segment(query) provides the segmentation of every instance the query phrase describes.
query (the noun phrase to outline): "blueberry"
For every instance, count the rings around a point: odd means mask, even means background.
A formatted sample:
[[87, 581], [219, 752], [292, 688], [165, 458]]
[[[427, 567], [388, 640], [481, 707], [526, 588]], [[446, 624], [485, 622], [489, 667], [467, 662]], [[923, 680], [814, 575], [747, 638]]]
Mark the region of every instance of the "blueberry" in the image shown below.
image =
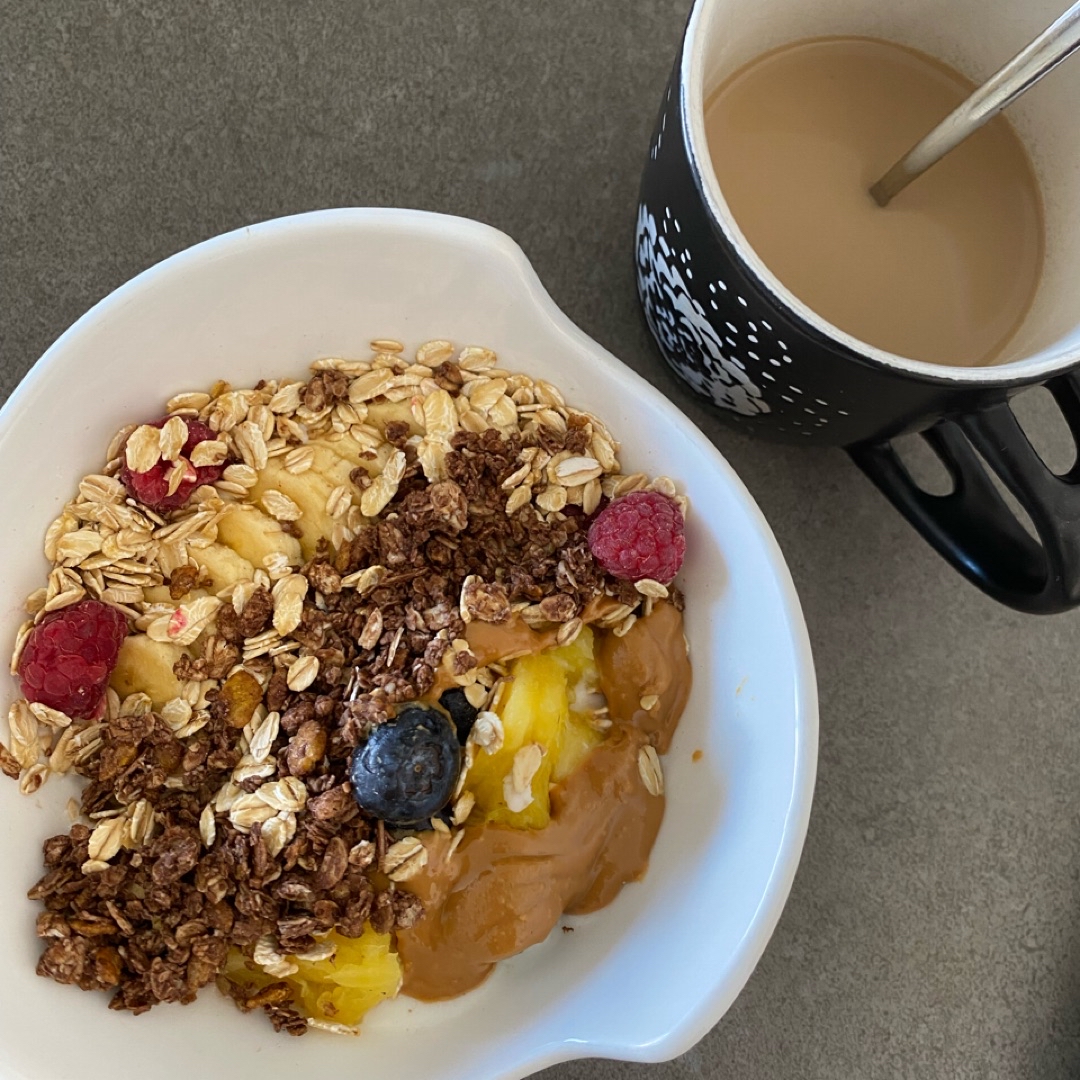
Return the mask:
[[439, 699], [440, 703], [449, 714], [456, 728], [459, 742], [464, 745], [472, 728], [479, 711], [470, 704], [462, 688], [453, 688], [444, 692]]
[[454, 727], [441, 711], [411, 703], [400, 709], [396, 715], [374, 729], [366, 741], [354, 750], [350, 767], [354, 795], [361, 809], [391, 825], [421, 822], [438, 813], [449, 801], [456, 785], [461, 765], [461, 751]]

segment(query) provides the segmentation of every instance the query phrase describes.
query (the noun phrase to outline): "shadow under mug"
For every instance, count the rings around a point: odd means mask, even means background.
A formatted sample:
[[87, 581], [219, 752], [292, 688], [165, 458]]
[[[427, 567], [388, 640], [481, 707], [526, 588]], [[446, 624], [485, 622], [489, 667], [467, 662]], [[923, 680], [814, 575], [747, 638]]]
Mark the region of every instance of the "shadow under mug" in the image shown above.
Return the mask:
[[[938, 57], [978, 82], [1058, 16], [1064, 0], [995, 0], [945, 5], [929, 0], [887, 6], [871, 0], [695, 0], [657, 123], [642, 181], [636, 238], [637, 285], [647, 323], [668, 365], [745, 432], [795, 444], [840, 446], [932, 545], [965, 576], [992, 597], [1023, 612], [1052, 613], [1080, 605], [1080, 463], [1063, 477], [1049, 471], [1015, 419], [1008, 399], [1028, 386], [1045, 385], [1054, 396], [1075, 438], [1080, 438], [1080, 306], [1080, 126], [1075, 120], [1080, 93], [1080, 61], [1064, 64], [1010, 108], [1009, 115], [1031, 154], [1043, 195], [1047, 236], [1043, 275], [1032, 309], [1000, 362], [988, 367], [951, 367], [909, 360], [868, 345], [837, 329], [805, 306], [766, 269], [735, 224], [709, 163], [703, 120], [704, 102], [714, 87], [754, 57], [785, 43], [828, 35], [859, 35], [895, 41]], [[908, 432], [920, 432], [951, 475], [954, 490], [949, 495], [931, 495], [917, 485], [890, 441]], [[1027, 512], [1038, 538], [1032, 537], [1003, 498], [988, 468]]]

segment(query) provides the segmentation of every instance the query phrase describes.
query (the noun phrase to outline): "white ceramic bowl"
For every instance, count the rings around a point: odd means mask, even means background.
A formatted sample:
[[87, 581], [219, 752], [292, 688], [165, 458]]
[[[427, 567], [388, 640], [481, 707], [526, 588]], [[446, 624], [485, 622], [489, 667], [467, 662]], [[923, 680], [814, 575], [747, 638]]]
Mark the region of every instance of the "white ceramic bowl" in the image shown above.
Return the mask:
[[54, 780], [29, 800], [0, 779], [0, 930], [6, 961], [0, 992], [0, 1075], [38, 1080], [164, 1080], [191, 1076], [275, 1080], [306, 1075], [381, 1076], [402, 1080], [510, 1080], [568, 1058], [601, 1057], [657, 1062], [684, 1052], [722, 1016], [749, 977], [777, 922], [799, 859], [810, 810], [817, 749], [816, 690], [809, 643], [797, 598], [779, 549], [753, 500], [719, 453], [673, 405], [573, 325], [550, 300], [520, 249], [503, 234], [472, 221], [408, 211], [356, 209], [320, 212], [269, 222], [200, 244], [143, 273], [97, 305], [51, 347], [0, 412], [0, 469], [8, 495], [0, 533], [2, 641], [12, 641], [25, 594], [45, 581], [42, 534], [84, 473], [100, 466], [106, 443], [118, 426], [158, 414], [167, 396], [224, 378], [241, 387], [272, 375], [300, 375], [315, 356], [364, 354], [370, 338], [393, 335], [413, 346], [434, 337], [493, 347], [503, 365], [556, 382], [570, 402], [599, 414], [623, 442], [623, 468], [676, 477], [692, 501], [683, 581], [695, 687], [665, 765], [669, 801], [645, 881], [626, 887], [613, 905], [500, 967], [480, 989], [449, 1003], [422, 1005], [403, 997], [371, 1013], [358, 1040], [313, 1033], [300, 1040], [276, 1035], [262, 1016], [243, 1016], [209, 987], [191, 1007], [163, 1006], [141, 1017], [106, 1010], [106, 998], [36, 977], [35, 906], [24, 895], [41, 872], [40, 843], [67, 826], [63, 806], [72, 789]]

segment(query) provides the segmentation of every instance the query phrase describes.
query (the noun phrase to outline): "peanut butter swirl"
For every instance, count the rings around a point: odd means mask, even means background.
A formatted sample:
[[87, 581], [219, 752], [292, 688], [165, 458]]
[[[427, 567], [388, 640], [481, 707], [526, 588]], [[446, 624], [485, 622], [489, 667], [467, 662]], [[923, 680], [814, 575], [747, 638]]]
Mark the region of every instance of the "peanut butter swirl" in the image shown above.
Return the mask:
[[[461, 994], [481, 983], [497, 962], [543, 940], [564, 913], [589, 913], [610, 904], [625, 883], [642, 878], [664, 813], [664, 796], [650, 794], [640, 773], [639, 754], [651, 743], [666, 748], [687, 700], [691, 675], [680, 611], [665, 602], [637, 622], [625, 636], [598, 635], [597, 658], [602, 684], [614, 723], [609, 737], [551, 792], [551, 821], [544, 829], [526, 830], [491, 824], [470, 825], [452, 858], [447, 858], [451, 838], [437, 833], [427, 833], [428, 871], [405, 885], [422, 900], [427, 914], [419, 923], [398, 933], [398, 950], [404, 966], [403, 992], [421, 1000], [440, 1000]], [[485, 642], [496, 653], [523, 647], [528, 628], [510, 626], [505, 643]], [[640, 704], [652, 695], [657, 699], [647, 711]], [[531, 643], [543, 647], [539, 633]]]

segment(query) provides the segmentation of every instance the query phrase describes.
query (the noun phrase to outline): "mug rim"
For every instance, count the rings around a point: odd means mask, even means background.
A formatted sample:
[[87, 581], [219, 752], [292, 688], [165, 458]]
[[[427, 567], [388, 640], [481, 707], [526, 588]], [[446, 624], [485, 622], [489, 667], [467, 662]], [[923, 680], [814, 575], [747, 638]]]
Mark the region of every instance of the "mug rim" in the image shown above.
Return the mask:
[[792, 293], [766, 266], [736, 223], [709, 160], [704, 118], [704, 54], [706, 41], [721, 0], [695, 0], [686, 26], [678, 68], [680, 75], [679, 104], [692, 174], [710, 215], [753, 278], [783, 308], [824, 337], [856, 354], [856, 358], [872, 365], [931, 382], [980, 386], [1017, 386], [1037, 383], [1080, 365], [1080, 352], [1060, 358], [1023, 358], [998, 365], [956, 366], [917, 360], [893, 353], [859, 339], [825, 319]]

